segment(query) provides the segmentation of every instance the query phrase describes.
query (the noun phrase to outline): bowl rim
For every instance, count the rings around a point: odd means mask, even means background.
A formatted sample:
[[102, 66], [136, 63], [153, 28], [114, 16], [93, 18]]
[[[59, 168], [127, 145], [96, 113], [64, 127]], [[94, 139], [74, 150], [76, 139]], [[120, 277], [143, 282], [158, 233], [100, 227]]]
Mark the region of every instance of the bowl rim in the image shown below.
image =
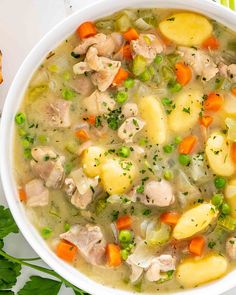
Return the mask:
[[[59, 259], [49, 248], [36, 229], [29, 220], [24, 209], [17, 196], [16, 182], [14, 178], [13, 157], [14, 116], [19, 107], [28, 83], [36, 69], [46, 56], [49, 51], [53, 49], [75, 30], [77, 24], [84, 20], [90, 19], [94, 19], [111, 14], [118, 10], [131, 7], [148, 7], [171, 8], [190, 10], [205, 14], [235, 30], [236, 32], [236, 13], [210, 0], [202, 0], [199, 6], [199, 0], [129, 0], [109, 1], [111, 0], [95, 0], [92, 4], [82, 0], [80, 9], [75, 12], [59, 23], [46, 34], [34, 47], [27, 56], [18, 71], [9, 90], [4, 106], [2, 116], [0, 130], [1, 137], [0, 140], [1, 151], [0, 156], [0, 167], [2, 183], [5, 194], [9, 207], [18, 226], [27, 241], [39, 256], [54, 270], [72, 284], [80, 288], [93, 295], [106, 295], [115, 290], [111, 287], [102, 285], [91, 279], [68, 264]], [[195, 289], [173, 292], [167, 294], [192, 295], [196, 295], [201, 292], [206, 295], [216, 295], [226, 291], [236, 286], [236, 282], [234, 278], [236, 270], [234, 270], [221, 279], [204, 285]], [[135, 292], [115, 289], [116, 295], [129, 295]]]

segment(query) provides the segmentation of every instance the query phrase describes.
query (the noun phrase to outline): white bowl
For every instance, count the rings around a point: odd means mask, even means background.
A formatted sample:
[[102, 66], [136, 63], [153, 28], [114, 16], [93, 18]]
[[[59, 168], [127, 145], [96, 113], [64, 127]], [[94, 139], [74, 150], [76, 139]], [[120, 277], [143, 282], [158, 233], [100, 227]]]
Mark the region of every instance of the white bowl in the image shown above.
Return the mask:
[[[2, 181], [6, 197], [11, 211], [21, 231], [31, 246], [48, 265], [67, 280], [76, 286], [94, 295], [110, 295], [114, 289], [101, 285], [93, 281], [72, 267], [61, 260], [52, 252], [28, 219], [26, 215], [23, 207], [18, 198], [15, 179], [13, 173], [13, 144], [14, 118], [22, 99], [28, 83], [32, 75], [43, 60], [49, 51], [53, 49], [68, 36], [73, 33], [76, 27], [83, 21], [96, 19], [102, 16], [108, 15], [118, 10], [129, 7], [149, 7], [172, 8], [191, 10], [205, 14], [222, 23], [236, 31], [236, 14], [233, 12], [209, 0], [120, 0], [116, 1], [106, 0], [100, 0], [90, 5], [87, 1], [81, 1], [81, 7], [82, 8], [52, 29], [33, 49], [27, 57], [20, 68], [9, 91], [4, 108], [1, 123], [1, 151], [0, 155], [1, 173]], [[220, 294], [236, 286], [236, 269], [221, 279], [195, 289], [177, 292], [180, 295], [215, 295]], [[130, 295], [130, 292], [115, 290], [116, 295]]]

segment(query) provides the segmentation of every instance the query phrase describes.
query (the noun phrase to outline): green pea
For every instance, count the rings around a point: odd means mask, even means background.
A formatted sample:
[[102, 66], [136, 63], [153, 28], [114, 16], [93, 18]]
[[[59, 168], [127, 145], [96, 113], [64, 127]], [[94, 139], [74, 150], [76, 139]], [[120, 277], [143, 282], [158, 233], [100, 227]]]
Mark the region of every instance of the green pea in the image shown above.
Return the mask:
[[139, 77], [142, 82], [146, 82], [150, 80], [151, 79], [151, 75], [149, 71], [147, 70], [145, 70]]
[[121, 243], [127, 243], [131, 242], [132, 236], [130, 231], [128, 230], [121, 230], [119, 233], [119, 234], [118, 238]]
[[226, 203], [223, 203], [222, 205], [222, 209], [221, 209], [223, 214], [228, 215], [230, 214], [231, 210], [230, 206]]
[[178, 158], [179, 163], [184, 166], [188, 166], [191, 162], [191, 157], [188, 155], [184, 154], [180, 154]]
[[212, 204], [217, 207], [220, 207], [222, 205], [223, 201], [223, 195], [221, 194], [217, 194], [213, 195], [213, 196], [211, 200]]
[[69, 223], [65, 223], [64, 225], [64, 229], [66, 232], [70, 230], [71, 226]]
[[134, 79], [130, 78], [127, 78], [124, 82], [124, 87], [129, 89], [133, 87], [135, 83]]
[[23, 125], [21, 124], [25, 123], [26, 119], [26, 117], [24, 113], [20, 112], [18, 113], [17, 113], [15, 117], [15, 121], [17, 125]]
[[216, 177], [214, 180], [215, 187], [218, 189], [224, 188], [226, 184], [226, 180], [222, 177]]
[[124, 146], [120, 148], [119, 149], [117, 153], [118, 153], [118, 156], [125, 158], [127, 158], [130, 154], [130, 148], [125, 146]]
[[48, 66], [48, 70], [53, 73], [57, 73], [59, 70], [58, 66], [56, 64], [52, 64]]
[[168, 154], [173, 152], [173, 146], [169, 144], [164, 146], [163, 145], [163, 150], [166, 154], [167, 152]]
[[63, 79], [66, 81], [70, 80], [71, 76], [71, 74], [70, 73], [66, 71], [66, 72], [63, 73]]
[[161, 99], [161, 101], [164, 106], [168, 106], [172, 104], [172, 100], [167, 97], [165, 97]]
[[27, 139], [23, 139], [22, 142], [23, 147], [25, 148], [29, 148], [30, 147], [30, 143]]
[[118, 91], [120, 92], [117, 92], [116, 96], [116, 100], [117, 102], [122, 104], [123, 103], [126, 101], [128, 97], [128, 93], [123, 91]]
[[166, 180], [170, 180], [173, 179], [173, 172], [170, 170], [165, 170], [163, 175]]
[[125, 260], [127, 260], [129, 255], [129, 252], [125, 249], [124, 249], [120, 251], [122, 259]]
[[183, 139], [179, 136], [178, 136], [174, 138], [174, 144], [178, 145], [182, 140]]
[[25, 158], [27, 159], [31, 159], [32, 155], [31, 154], [31, 149], [29, 148], [25, 148], [24, 150], [24, 154], [23, 152]]
[[169, 83], [168, 86], [169, 90], [173, 93], [179, 92], [182, 88], [182, 85], [180, 83], [174, 82], [176, 83]]
[[18, 129], [18, 132], [19, 136], [23, 137], [26, 136], [27, 132], [22, 128]]
[[48, 227], [43, 227], [41, 230], [41, 234], [44, 239], [48, 239], [50, 237], [52, 233], [52, 229]]
[[46, 143], [48, 140], [47, 136], [42, 134], [40, 135], [38, 135], [37, 138], [40, 143]]
[[73, 99], [76, 95], [75, 91], [74, 91], [71, 89], [67, 88], [63, 88], [62, 91], [62, 96], [65, 100], [69, 100]]
[[158, 65], [159, 64], [163, 61], [163, 56], [161, 55], [156, 55], [155, 60], [154, 58], [154, 63]]

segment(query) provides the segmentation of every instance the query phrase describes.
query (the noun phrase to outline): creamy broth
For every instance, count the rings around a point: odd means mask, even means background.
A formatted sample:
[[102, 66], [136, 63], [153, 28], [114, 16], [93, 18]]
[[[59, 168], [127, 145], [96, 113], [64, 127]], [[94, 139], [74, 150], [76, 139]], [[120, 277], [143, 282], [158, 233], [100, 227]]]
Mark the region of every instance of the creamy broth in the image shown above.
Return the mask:
[[[124, 10], [102, 19], [81, 26], [57, 48], [49, 53], [31, 79], [18, 113], [15, 118], [16, 124], [14, 156], [15, 160], [15, 173], [21, 198], [30, 219], [53, 251], [89, 277], [105, 285], [140, 292], [166, 292], [194, 287], [221, 277], [234, 268], [236, 256], [236, 175], [236, 47], [236, 34], [216, 21], [188, 12], [165, 9]], [[93, 230], [95, 237], [86, 242]]]

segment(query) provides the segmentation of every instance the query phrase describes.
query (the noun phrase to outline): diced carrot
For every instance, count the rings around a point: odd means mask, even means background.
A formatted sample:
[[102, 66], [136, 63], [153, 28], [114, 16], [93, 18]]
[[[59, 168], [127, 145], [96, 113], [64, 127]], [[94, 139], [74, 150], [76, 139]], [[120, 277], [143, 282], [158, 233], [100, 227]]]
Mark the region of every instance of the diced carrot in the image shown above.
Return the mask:
[[95, 24], [92, 22], [87, 21], [87, 22], [82, 23], [77, 29], [77, 34], [79, 35], [80, 39], [86, 38], [96, 35], [97, 31]]
[[185, 85], [191, 80], [192, 76], [192, 72], [191, 68], [187, 65], [183, 63], [177, 63], [175, 66], [175, 70], [177, 82], [184, 86]]
[[231, 89], [232, 94], [236, 96], [236, 87], [234, 87], [232, 88]]
[[196, 237], [192, 239], [189, 245], [189, 251], [193, 254], [199, 256], [201, 256], [202, 255], [205, 244], [205, 239], [201, 236], [197, 237]]
[[209, 94], [207, 98], [204, 102], [204, 106], [205, 110], [212, 111], [216, 112], [217, 111], [222, 107], [223, 103], [223, 97], [219, 94], [213, 92]]
[[130, 216], [129, 215], [125, 215], [120, 217], [119, 217], [116, 222], [116, 226], [118, 230], [127, 229], [129, 229], [132, 225], [132, 220]]
[[27, 196], [25, 190], [21, 188], [21, 190], [20, 188], [18, 192], [19, 194], [19, 198], [21, 202], [23, 202], [27, 200]]
[[236, 164], [236, 143], [233, 143], [232, 146], [232, 154], [231, 155], [234, 163]]
[[195, 144], [196, 144], [197, 138], [196, 136], [191, 135], [186, 137], [180, 142], [179, 147], [178, 149], [180, 154], [189, 154], [191, 153], [193, 149]]
[[122, 52], [122, 54], [123, 58], [127, 60], [131, 60], [132, 58], [132, 53], [131, 46], [128, 44], [125, 45], [121, 48]]
[[180, 217], [179, 213], [175, 211], [170, 211], [172, 212], [166, 212], [161, 214], [160, 219], [161, 222], [166, 223], [170, 225], [176, 225]]
[[92, 125], [94, 125], [96, 121], [96, 116], [94, 115], [90, 115], [88, 118], [88, 123]]
[[219, 41], [216, 37], [212, 36], [210, 37], [203, 42], [202, 47], [202, 48], [207, 49], [216, 50], [218, 49], [220, 45]]
[[123, 34], [123, 37], [128, 41], [130, 41], [135, 40], [139, 38], [139, 36], [137, 32], [134, 28], [131, 28]]
[[57, 246], [56, 252], [57, 256], [68, 262], [72, 262], [74, 259], [78, 249], [77, 248], [76, 246], [71, 243], [68, 242], [64, 240], [61, 240]]
[[113, 81], [113, 85], [119, 85], [123, 83], [129, 75], [129, 74], [126, 70], [121, 67], [120, 68]]
[[108, 244], [107, 247], [106, 251], [107, 255], [107, 259], [108, 265], [112, 267], [116, 267], [120, 265], [122, 262], [120, 251], [120, 247], [118, 245], [112, 244]]
[[199, 118], [199, 121], [200, 125], [201, 125], [207, 128], [208, 126], [209, 128], [209, 125], [213, 122], [213, 118], [210, 116], [203, 116]]
[[88, 133], [85, 129], [79, 129], [77, 130], [76, 130], [75, 134], [78, 139], [85, 141], [90, 139], [90, 137]]

